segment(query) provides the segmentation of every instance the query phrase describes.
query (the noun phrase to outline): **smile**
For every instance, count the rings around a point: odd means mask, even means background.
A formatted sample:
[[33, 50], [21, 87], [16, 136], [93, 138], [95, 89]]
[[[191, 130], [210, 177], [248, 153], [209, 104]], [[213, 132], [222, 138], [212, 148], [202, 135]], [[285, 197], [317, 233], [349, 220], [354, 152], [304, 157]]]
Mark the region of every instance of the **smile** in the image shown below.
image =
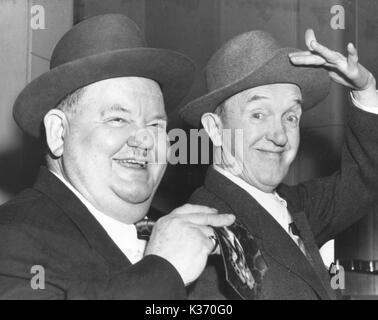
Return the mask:
[[146, 168], [148, 163], [146, 160], [128, 159], [115, 159], [115, 161], [119, 164], [124, 167], [131, 168], [140, 169], [144, 169]]
[[282, 156], [284, 152], [283, 150], [279, 151], [274, 151], [258, 149], [256, 150], [267, 156], [272, 157], [280, 157]]

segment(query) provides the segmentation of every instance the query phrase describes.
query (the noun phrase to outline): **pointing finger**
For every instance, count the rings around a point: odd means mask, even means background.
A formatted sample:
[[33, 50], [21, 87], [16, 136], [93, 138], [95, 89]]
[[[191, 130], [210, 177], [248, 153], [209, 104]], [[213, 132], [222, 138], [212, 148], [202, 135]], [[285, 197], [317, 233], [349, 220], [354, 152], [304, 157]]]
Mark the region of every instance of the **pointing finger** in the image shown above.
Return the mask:
[[347, 57], [348, 63], [356, 64], [358, 61], [358, 55], [357, 50], [352, 43], [349, 43], [347, 47], [348, 55], [348, 59]]
[[317, 66], [323, 65], [327, 65], [327, 61], [322, 57], [317, 55], [315, 55], [311, 54], [313, 55], [303, 56], [290, 56], [290, 60], [293, 64], [298, 65], [319, 65]]
[[189, 214], [185, 216], [183, 216], [183, 218], [190, 222], [194, 224], [205, 226], [210, 226], [217, 227], [228, 226], [232, 224], [235, 220], [235, 216], [230, 214], [212, 214], [199, 213], [195, 214]]
[[307, 29], [305, 32], [305, 41], [306, 45], [308, 48], [308, 49], [312, 51], [313, 49], [311, 45], [312, 41], [315, 41], [316, 43], [316, 39], [313, 29]]
[[289, 53], [289, 57], [308, 56], [312, 55], [313, 53], [309, 51], [299, 51], [295, 52]]
[[186, 204], [172, 211], [172, 213], [179, 214], [184, 214], [199, 213], [203, 213], [216, 214], [217, 212], [217, 210], [213, 208], [207, 206], [201, 205]]

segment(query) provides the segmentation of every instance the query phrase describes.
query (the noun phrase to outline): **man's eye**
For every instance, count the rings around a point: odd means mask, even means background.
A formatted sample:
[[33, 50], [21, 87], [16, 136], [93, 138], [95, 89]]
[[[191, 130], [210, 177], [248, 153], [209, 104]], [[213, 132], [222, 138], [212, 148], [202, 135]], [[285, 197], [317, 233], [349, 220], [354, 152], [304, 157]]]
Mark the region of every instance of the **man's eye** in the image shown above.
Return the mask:
[[253, 113], [252, 116], [253, 119], [255, 119], [259, 120], [263, 119], [264, 115], [261, 113]]
[[166, 123], [163, 121], [158, 121], [156, 122], [152, 122], [148, 125], [150, 126], [158, 128], [165, 129], [166, 127]]
[[298, 117], [294, 115], [290, 115], [287, 117], [287, 121], [293, 124], [297, 124], [299, 121], [299, 117]]
[[118, 117], [114, 117], [116, 118], [112, 118], [108, 120], [109, 123], [117, 125], [121, 125], [127, 123], [128, 121], [126, 119]]

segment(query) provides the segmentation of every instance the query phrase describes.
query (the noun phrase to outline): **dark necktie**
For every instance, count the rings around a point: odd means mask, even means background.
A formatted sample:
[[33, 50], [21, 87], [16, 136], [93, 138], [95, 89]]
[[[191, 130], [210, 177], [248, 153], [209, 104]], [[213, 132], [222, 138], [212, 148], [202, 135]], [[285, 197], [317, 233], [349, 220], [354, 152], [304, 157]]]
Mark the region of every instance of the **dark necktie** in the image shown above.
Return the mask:
[[294, 222], [293, 222], [289, 224], [289, 231], [294, 235], [299, 237], [301, 236], [299, 230]]
[[141, 220], [136, 223], [135, 224], [137, 231], [137, 235], [138, 239], [142, 240], [149, 241], [150, 236], [152, 232], [152, 230], [155, 224], [155, 221], [146, 217], [142, 220]]
[[294, 222], [293, 222], [289, 224], [289, 232], [296, 237], [294, 240], [299, 248], [310, 263], [313, 267], [314, 266], [314, 262], [312, 258], [307, 251], [301, 236], [300, 232], [298, 228]]

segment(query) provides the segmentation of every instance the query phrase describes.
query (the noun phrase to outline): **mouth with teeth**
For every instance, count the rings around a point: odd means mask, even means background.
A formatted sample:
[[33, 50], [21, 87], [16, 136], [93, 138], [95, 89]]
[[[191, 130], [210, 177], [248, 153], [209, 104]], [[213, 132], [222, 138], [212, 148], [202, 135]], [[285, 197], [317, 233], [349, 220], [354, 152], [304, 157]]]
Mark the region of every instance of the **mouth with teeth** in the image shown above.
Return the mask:
[[120, 165], [124, 167], [138, 169], [144, 169], [147, 167], [148, 161], [144, 160], [132, 159], [115, 159], [116, 162]]

